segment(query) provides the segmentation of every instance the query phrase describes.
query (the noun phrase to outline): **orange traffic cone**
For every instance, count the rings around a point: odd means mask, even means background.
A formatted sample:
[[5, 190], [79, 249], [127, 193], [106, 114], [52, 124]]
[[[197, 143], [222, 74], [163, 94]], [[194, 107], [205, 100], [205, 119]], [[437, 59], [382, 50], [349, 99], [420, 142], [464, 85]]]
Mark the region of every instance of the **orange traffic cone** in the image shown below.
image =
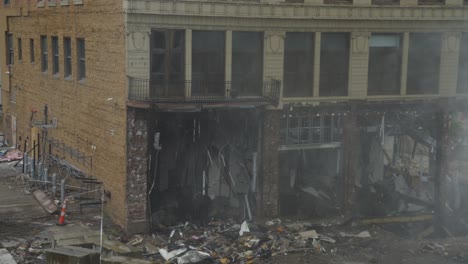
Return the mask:
[[59, 221], [57, 225], [61, 226], [65, 225], [65, 221], [66, 205], [67, 199], [64, 199], [62, 208], [61, 213], [59, 219]]

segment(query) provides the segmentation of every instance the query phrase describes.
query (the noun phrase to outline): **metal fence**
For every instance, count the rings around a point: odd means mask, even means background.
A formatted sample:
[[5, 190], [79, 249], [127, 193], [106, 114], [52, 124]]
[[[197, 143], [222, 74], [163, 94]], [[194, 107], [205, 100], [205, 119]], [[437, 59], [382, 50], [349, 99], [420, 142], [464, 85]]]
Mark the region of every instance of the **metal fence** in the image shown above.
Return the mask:
[[[229, 102], [259, 102], [278, 103], [279, 99], [281, 82], [277, 80], [265, 81], [257, 85], [262, 86], [253, 90], [241, 87], [237, 83], [235, 86], [236, 89], [232, 89], [231, 82], [224, 82], [187, 81], [164, 83], [151, 83], [149, 79], [144, 79], [129, 77], [128, 82], [129, 87], [128, 96], [129, 100], [141, 101], [159, 103], [206, 103]], [[251, 84], [246, 84], [250, 88]], [[188, 96], [185, 94], [191, 94]]]

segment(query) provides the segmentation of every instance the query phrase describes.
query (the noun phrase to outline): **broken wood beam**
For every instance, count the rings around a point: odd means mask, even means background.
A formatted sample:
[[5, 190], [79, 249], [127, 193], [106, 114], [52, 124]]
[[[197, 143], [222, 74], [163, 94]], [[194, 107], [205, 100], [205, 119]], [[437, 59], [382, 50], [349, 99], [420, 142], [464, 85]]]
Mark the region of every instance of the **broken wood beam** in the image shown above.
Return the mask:
[[432, 214], [424, 214], [426, 215], [422, 215], [400, 216], [382, 217], [374, 218], [362, 219], [356, 222], [359, 225], [382, 224], [395, 223], [416, 222], [430, 221], [434, 218]]

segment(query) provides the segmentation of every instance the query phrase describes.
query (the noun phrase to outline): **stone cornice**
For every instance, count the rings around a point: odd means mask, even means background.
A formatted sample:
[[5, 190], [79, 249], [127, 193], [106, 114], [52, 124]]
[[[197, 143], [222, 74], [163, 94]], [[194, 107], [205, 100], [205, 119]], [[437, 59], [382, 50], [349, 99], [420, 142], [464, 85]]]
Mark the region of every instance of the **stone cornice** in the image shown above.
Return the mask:
[[144, 0], [125, 0], [125, 12], [135, 14], [150, 14], [192, 16], [225, 17], [268, 18], [305, 19], [342, 20], [391, 20], [432, 21], [437, 20], [447, 21], [468, 20], [468, 8], [442, 5], [438, 6], [414, 6], [410, 7], [394, 6], [341, 6], [311, 5], [284, 3], [239, 2], [235, 1], [216, 2], [181, 0], [183, 1], [154, 0], [150, 1]]

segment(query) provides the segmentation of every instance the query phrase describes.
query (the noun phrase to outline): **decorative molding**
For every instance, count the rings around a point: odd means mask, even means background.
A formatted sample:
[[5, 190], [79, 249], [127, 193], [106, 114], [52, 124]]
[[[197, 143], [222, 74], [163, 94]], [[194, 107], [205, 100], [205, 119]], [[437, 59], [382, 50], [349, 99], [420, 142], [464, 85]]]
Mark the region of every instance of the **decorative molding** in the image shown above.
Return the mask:
[[216, 2], [194, 1], [182, 0], [178, 1], [160, 0], [149, 1], [145, 0], [125, 0], [126, 12], [136, 14], [156, 14], [197, 16], [220, 17], [239, 17], [262, 18], [317, 19], [356, 20], [410, 20], [414, 21], [427, 20], [445, 20], [449, 21], [464, 20], [468, 19], [468, 8], [462, 8], [455, 6], [409, 6], [405, 7], [401, 6], [334, 6], [302, 5], [287, 3], [236, 2], [238, 1]]
[[459, 32], [446, 32], [443, 36], [443, 44], [442, 48], [443, 52], [450, 53], [456, 52], [457, 54], [459, 51], [460, 41], [461, 37], [461, 33]]
[[351, 37], [351, 41], [352, 53], [356, 54], [367, 53], [369, 44], [370, 32], [353, 32]]

